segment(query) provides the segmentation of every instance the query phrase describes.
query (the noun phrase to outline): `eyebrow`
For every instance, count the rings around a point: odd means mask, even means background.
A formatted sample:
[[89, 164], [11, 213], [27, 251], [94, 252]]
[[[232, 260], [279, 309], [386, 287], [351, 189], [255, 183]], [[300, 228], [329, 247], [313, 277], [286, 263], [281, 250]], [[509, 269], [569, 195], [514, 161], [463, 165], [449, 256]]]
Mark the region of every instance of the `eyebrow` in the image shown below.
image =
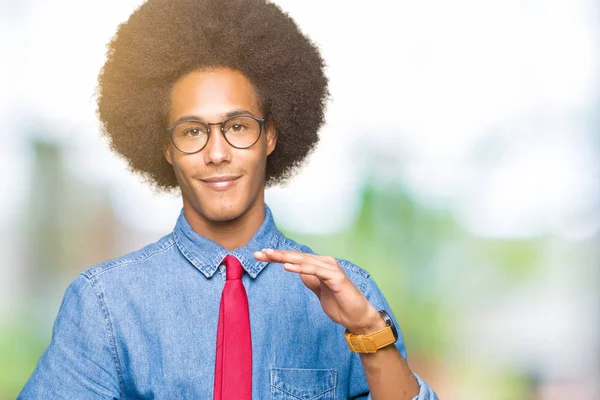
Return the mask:
[[[220, 122], [226, 119], [237, 116], [242, 115], [247, 115], [256, 116], [251, 112], [244, 109], [236, 109], [221, 115], [221, 121]], [[177, 125], [182, 122], [191, 121], [196, 121], [207, 122], [202, 117], [195, 115], [184, 115], [179, 118], [170, 125], [171, 126]]]

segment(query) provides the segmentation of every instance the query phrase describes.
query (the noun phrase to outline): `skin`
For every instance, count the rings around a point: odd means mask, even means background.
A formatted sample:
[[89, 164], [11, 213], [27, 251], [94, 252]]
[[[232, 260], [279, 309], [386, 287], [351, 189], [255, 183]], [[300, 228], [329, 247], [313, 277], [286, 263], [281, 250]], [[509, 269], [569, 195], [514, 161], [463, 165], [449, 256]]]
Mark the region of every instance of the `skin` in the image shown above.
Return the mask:
[[[173, 167], [182, 193], [184, 214], [195, 232], [220, 244], [230, 251], [243, 246], [250, 240], [264, 220], [264, 198], [266, 158], [275, 148], [277, 137], [274, 125], [270, 123], [255, 145], [248, 149], [236, 149], [227, 143], [216, 125], [212, 125], [213, 132], [205, 148], [196, 154], [183, 154], [170, 143], [164, 149], [166, 159]], [[356, 334], [368, 334], [386, 327], [377, 311], [351, 281], [333, 257], [313, 255], [295, 251], [265, 249], [254, 254], [257, 260], [283, 264], [287, 271], [298, 274], [302, 281], [319, 299], [324, 312], [335, 322]], [[170, 126], [183, 116], [193, 116], [205, 122], [218, 122], [224, 120], [226, 114], [235, 110], [244, 110], [258, 117], [263, 117], [254, 87], [241, 72], [219, 67], [207, 70], [195, 71], [184, 76], [176, 82], [171, 92], [168, 120]], [[419, 393], [419, 387], [407, 364], [395, 346], [388, 346], [373, 353], [360, 355], [373, 399], [411, 399]], [[235, 175], [240, 177], [236, 185], [224, 191], [215, 191], [199, 180], [220, 175]]]
[[[182, 193], [184, 215], [195, 232], [220, 244], [230, 251], [243, 246], [250, 240], [264, 220], [264, 199], [266, 158], [274, 150], [277, 139], [273, 123], [267, 125], [258, 142], [248, 149], [236, 149], [228, 144], [217, 125], [211, 125], [212, 132], [205, 148], [198, 153], [186, 154], [176, 149], [171, 142], [165, 147], [165, 158], [172, 165]], [[184, 76], [176, 82], [171, 92], [168, 120], [169, 127], [183, 116], [194, 116], [205, 122], [219, 122], [225, 119], [227, 113], [238, 110], [244, 110], [259, 118], [263, 118], [254, 87], [242, 73], [227, 68], [216, 68], [208, 70], [195, 71]], [[199, 180], [222, 175], [240, 175], [237, 185], [225, 191], [215, 191]]]

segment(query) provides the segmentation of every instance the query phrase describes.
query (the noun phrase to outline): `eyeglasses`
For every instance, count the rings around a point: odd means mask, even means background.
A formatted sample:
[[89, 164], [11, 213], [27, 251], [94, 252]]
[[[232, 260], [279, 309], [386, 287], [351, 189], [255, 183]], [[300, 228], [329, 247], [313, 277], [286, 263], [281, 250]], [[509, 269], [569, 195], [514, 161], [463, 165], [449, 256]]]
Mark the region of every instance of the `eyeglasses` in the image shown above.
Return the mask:
[[244, 149], [251, 147], [258, 141], [263, 130], [265, 119], [258, 118], [251, 115], [243, 114], [228, 118], [221, 122], [215, 123], [205, 123], [198, 120], [192, 119], [181, 121], [167, 129], [172, 142], [177, 149], [186, 154], [192, 154], [201, 151], [207, 144], [209, 140], [211, 132], [211, 125], [220, 125], [220, 129], [225, 139], [233, 148]]

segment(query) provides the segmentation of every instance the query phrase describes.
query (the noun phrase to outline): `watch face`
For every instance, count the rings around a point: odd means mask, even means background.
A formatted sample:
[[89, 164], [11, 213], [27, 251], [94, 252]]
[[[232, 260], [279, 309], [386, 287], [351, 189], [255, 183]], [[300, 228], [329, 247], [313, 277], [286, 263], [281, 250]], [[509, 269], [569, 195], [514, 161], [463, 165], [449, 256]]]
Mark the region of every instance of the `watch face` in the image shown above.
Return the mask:
[[398, 335], [397, 330], [393, 321], [389, 315], [385, 310], [380, 310], [379, 312], [381, 316], [384, 320], [387, 326], [390, 326], [391, 329], [395, 340], [399, 339], [398, 338]]

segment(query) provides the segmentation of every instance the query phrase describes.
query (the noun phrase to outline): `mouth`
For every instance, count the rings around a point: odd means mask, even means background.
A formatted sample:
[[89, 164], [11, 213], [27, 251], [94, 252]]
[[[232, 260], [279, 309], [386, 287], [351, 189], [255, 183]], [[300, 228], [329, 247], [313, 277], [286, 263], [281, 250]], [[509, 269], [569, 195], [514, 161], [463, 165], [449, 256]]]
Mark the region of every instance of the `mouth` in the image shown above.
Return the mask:
[[216, 191], [223, 191], [229, 189], [237, 184], [241, 176], [217, 176], [215, 177], [211, 177], [203, 179], [199, 179], [203, 184]]

